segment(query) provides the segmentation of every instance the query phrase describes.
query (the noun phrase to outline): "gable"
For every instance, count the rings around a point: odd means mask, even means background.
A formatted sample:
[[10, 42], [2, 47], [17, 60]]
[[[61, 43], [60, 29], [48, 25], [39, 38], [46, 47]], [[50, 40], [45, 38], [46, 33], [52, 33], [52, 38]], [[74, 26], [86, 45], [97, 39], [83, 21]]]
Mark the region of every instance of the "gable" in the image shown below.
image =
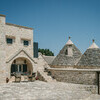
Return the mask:
[[32, 57], [32, 56], [27, 53], [24, 49], [20, 49], [22, 50], [19, 50], [9, 57], [6, 62], [8, 63], [13, 60], [17, 57], [25, 57], [29, 59], [34, 62], [35, 62]]

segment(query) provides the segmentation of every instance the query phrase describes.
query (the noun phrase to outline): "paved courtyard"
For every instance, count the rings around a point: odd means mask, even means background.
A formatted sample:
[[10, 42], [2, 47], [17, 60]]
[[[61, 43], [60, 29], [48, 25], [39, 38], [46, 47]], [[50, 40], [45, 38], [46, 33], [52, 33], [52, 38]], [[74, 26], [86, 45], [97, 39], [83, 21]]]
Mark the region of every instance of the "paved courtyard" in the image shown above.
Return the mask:
[[91, 92], [87, 91], [83, 88], [84, 86], [85, 85], [71, 84], [60, 82], [50, 82], [48, 83], [40, 81], [36, 81], [34, 82], [30, 82], [24, 83], [26, 82], [20, 83], [15, 83], [1, 84], [0, 87], [0, 100], [100, 100], [100, 96], [95, 94], [91, 94]]

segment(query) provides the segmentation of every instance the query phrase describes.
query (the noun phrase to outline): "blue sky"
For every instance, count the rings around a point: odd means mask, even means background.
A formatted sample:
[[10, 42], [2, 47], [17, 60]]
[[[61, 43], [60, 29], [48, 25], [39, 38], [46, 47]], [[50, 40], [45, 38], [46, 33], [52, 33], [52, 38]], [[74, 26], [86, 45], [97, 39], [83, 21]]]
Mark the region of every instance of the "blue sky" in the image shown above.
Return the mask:
[[100, 0], [0, 0], [0, 14], [2, 14], [6, 15], [7, 19], [5, 20], [10, 23], [26, 26], [35, 28], [34, 29], [34, 41], [39, 43], [39, 48], [48, 48], [51, 50], [57, 55], [61, 49], [66, 43], [68, 41], [68, 37], [71, 36], [72, 37], [71, 39], [76, 46], [80, 49], [83, 54], [87, 48], [91, 45], [92, 41], [92, 39], [95, 39], [97, 45], [100, 47]]

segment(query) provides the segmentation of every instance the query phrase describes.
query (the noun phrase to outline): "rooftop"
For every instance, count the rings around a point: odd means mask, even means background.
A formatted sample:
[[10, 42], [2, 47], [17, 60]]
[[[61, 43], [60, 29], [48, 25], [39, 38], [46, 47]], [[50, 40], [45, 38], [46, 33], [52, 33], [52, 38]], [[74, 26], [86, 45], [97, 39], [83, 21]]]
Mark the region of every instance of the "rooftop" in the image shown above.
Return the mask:
[[43, 55], [44, 60], [49, 64], [51, 64], [53, 61], [55, 57], [56, 56], [47, 56]]

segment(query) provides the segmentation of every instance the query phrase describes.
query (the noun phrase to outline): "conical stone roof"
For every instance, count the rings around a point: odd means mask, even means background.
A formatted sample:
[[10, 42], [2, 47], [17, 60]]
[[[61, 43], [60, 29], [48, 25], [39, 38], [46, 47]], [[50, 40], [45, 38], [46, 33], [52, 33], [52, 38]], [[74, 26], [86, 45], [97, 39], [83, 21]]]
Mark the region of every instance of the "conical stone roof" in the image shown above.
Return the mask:
[[70, 39], [70, 37], [68, 41], [62, 49], [61, 49], [59, 53], [54, 60], [53, 59], [52, 65], [65, 65], [66, 67], [66, 65], [70, 66], [74, 65], [78, 62], [82, 55], [80, 51], [73, 43]]
[[100, 66], [100, 49], [95, 43], [93, 39], [93, 44], [88, 48], [82, 56], [78, 63], [76, 64], [79, 66]]

